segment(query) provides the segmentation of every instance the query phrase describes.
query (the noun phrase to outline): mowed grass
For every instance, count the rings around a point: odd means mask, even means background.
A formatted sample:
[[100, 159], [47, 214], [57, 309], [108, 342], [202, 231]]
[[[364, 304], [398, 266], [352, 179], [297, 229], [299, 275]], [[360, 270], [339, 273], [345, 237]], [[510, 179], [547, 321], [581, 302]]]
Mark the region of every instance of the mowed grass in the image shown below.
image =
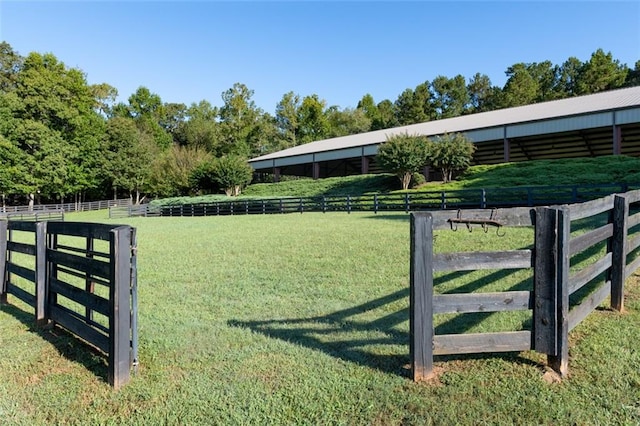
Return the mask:
[[[37, 330], [26, 307], [15, 301], [0, 311], [0, 419], [2, 424], [378, 424], [637, 424], [640, 420], [640, 294], [637, 276], [629, 280], [625, 314], [599, 309], [571, 333], [570, 377], [561, 383], [544, 382], [545, 356], [532, 352], [436, 358], [438, 377], [431, 383], [412, 383], [408, 371], [409, 216], [404, 214], [379, 215], [306, 213], [283, 215], [183, 218], [137, 218], [121, 220], [138, 228], [140, 372], [121, 391], [114, 392], [106, 382], [105, 359], [59, 329]], [[495, 233], [438, 231], [435, 251], [518, 249], [531, 246], [533, 232], [526, 228], [509, 228], [501, 239]], [[438, 292], [526, 289], [531, 285], [528, 271], [442, 274], [435, 283]], [[437, 317], [437, 333], [522, 329], [529, 320], [520, 313]], [[66, 219], [109, 222], [105, 212], [68, 215]], [[487, 276], [500, 277], [498, 283], [490, 284]]]

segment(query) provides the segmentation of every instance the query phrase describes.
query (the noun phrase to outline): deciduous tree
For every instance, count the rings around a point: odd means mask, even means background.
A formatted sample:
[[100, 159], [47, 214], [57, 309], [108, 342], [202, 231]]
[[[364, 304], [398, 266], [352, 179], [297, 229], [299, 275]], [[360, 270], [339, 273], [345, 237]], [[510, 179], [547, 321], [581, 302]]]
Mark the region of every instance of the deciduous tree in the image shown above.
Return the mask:
[[420, 171], [428, 163], [430, 147], [427, 139], [417, 135], [410, 135], [405, 133], [392, 136], [387, 138], [385, 142], [379, 146], [376, 161], [385, 170], [396, 175], [399, 179], [402, 185], [402, 190], [407, 190], [411, 181], [412, 174]]

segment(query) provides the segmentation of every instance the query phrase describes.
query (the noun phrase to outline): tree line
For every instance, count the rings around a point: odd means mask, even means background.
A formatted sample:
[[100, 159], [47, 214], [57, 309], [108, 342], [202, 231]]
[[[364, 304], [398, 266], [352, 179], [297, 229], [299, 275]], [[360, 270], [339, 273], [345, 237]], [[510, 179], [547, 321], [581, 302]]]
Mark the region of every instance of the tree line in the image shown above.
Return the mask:
[[377, 102], [366, 93], [353, 109], [330, 105], [316, 94], [301, 96], [293, 92], [284, 93], [272, 115], [258, 107], [252, 99], [254, 92], [239, 82], [221, 94], [222, 106], [216, 106], [206, 100], [190, 104], [162, 102], [161, 97], [142, 85], [124, 102], [117, 102], [118, 90], [107, 83], [89, 84], [81, 69], [68, 67], [53, 54], [33, 52], [23, 57], [4, 41], [0, 46], [0, 191], [2, 203], [77, 201], [127, 195], [139, 202], [144, 196], [163, 197], [224, 191], [237, 195], [241, 186], [252, 179], [246, 159], [317, 140], [503, 108], [593, 93], [640, 84], [640, 61], [630, 68], [599, 48], [585, 63], [574, 57], [557, 66], [550, 62], [514, 64], [506, 70], [507, 80], [504, 87], [493, 86], [488, 76], [478, 73], [468, 79], [461, 75], [451, 77], [440, 76], [403, 91], [394, 102], [387, 99]]

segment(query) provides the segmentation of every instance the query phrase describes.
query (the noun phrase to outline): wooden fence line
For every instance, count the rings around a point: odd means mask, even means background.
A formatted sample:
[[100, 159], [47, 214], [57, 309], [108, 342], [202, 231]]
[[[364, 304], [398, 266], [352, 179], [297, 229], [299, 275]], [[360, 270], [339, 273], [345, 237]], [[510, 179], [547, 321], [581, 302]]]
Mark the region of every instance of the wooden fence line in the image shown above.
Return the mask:
[[[34, 308], [36, 322], [41, 325], [51, 322], [58, 324], [105, 353], [108, 359], [108, 381], [116, 390], [129, 380], [131, 368], [137, 365], [137, 282], [135, 244], [135, 230], [128, 226], [67, 222], [44, 222], [0, 221], [0, 274], [2, 286], [0, 290], [0, 302], [7, 303], [7, 295], [11, 294]], [[34, 234], [34, 243], [27, 243], [14, 241], [14, 230]], [[21, 265], [13, 261], [14, 252], [32, 256], [34, 260]], [[14, 282], [17, 276], [34, 285], [31, 290]], [[76, 244], [60, 244], [59, 236], [76, 238]], [[97, 247], [98, 241], [102, 241], [101, 248]]]
[[[433, 253], [433, 230], [444, 229], [452, 217], [452, 212], [411, 213], [410, 344], [412, 376], [415, 381], [427, 379], [433, 374], [433, 355], [533, 350], [547, 355], [549, 365], [563, 377], [568, 373], [568, 334], [607, 298], [611, 298], [611, 308], [621, 312], [624, 306], [624, 282], [640, 265], [640, 256], [629, 262], [629, 257], [640, 245], [640, 235], [629, 236], [629, 230], [640, 223], [640, 213], [629, 216], [630, 205], [640, 202], [640, 191], [636, 190], [619, 195], [612, 195], [580, 204], [536, 208], [516, 211], [500, 210], [500, 216], [505, 217], [505, 225], [522, 226], [529, 220], [534, 227], [534, 249], [490, 252]], [[434, 272], [486, 269], [533, 269], [533, 291], [510, 291], [490, 293], [434, 294], [433, 281]], [[433, 315], [448, 313], [494, 312], [531, 310], [532, 319], [531, 330], [447, 335], [435, 335]], [[571, 258], [606, 242], [607, 251], [588, 266], [570, 271]], [[571, 235], [571, 224], [583, 219], [595, 220], [606, 213], [606, 223], [579, 235]], [[581, 300], [571, 305], [570, 296], [585, 289], [590, 282], [589, 293], [581, 296]], [[488, 210], [471, 212], [463, 211], [464, 215], [471, 218], [487, 217]], [[601, 278], [603, 282], [596, 285], [595, 280]]]
[[132, 201], [129, 197], [128, 199], [104, 200], [88, 202], [70, 203], [35, 204], [31, 206], [27, 205], [13, 206], [0, 206], [0, 214], [11, 213], [24, 213], [44, 211], [61, 211], [66, 212], [89, 211], [107, 209], [111, 207], [132, 205]]

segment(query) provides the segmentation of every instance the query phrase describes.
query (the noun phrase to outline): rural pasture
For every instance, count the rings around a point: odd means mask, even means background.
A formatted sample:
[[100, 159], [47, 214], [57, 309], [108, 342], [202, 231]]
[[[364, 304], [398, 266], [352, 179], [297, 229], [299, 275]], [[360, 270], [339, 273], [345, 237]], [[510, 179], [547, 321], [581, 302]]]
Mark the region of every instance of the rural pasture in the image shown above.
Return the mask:
[[[640, 417], [640, 277], [633, 275], [627, 283], [626, 313], [621, 314], [602, 308], [592, 314], [570, 334], [570, 377], [559, 384], [543, 380], [546, 358], [534, 352], [436, 357], [437, 377], [430, 383], [413, 383], [409, 377], [409, 216], [403, 213], [376, 215], [368, 213], [307, 213], [255, 216], [117, 219], [138, 229], [138, 281], [140, 368], [129, 384], [115, 393], [107, 383], [104, 359], [59, 329], [39, 330], [19, 303], [2, 307], [0, 314], [0, 415], [4, 424], [380, 424], [637, 424]], [[435, 251], [517, 249], [531, 246], [534, 236], [530, 228], [508, 228], [503, 238], [493, 232], [437, 231]], [[463, 323], [447, 313], [434, 325], [452, 332], [513, 330], [529, 321], [522, 312], [473, 315]], [[527, 286], [531, 277], [525, 272], [507, 274], [492, 288], [483, 288], [483, 276], [492, 271], [479, 271], [439, 283], [442, 292], [461, 287], [487, 292]], [[113, 222], [101, 211], [67, 215], [66, 220]]]

